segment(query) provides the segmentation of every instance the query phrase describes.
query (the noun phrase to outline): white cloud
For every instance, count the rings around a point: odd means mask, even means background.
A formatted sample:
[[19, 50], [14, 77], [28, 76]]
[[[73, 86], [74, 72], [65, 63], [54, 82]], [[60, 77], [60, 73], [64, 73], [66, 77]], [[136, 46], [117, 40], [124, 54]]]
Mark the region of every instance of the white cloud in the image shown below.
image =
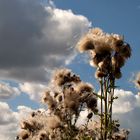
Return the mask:
[[20, 92], [18, 88], [17, 87], [13, 87], [11, 86], [7, 83], [1, 82], [0, 85], [0, 99], [9, 99], [20, 94]]
[[[119, 121], [122, 129], [123, 128], [130, 129], [131, 131], [129, 136], [129, 140], [139, 140], [140, 135], [139, 130], [140, 123], [139, 119], [140, 115], [140, 94], [134, 94], [134, 93], [130, 91], [126, 91], [122, 89], [115, 89], [114, 97], [118, 96], [118, 99], [114, 100], [113, 105], [113, 118], [117, 120], [119, 119]], [[100, 111], [100, 99], [98, 102], [98, 107]]]
[[75, 52], [72, 48], [75, 44], [79, 37], [89, 28], [90, 24], [87, 18], [81, 15], [75, 15], [72, 11], [68, 10], [63, 10], [55, 8], [48, 7], [42, 6], [44, 5], [39, 3], [42, 1], [36, 0], [16, 0], [12, 1], [6, 0], [0, 0], [0, 37], [0, 75], [1, 79], [6, 79], [19, 80], [24, 82], [29, 81], [39, 82], [46, 81], [49, 76], [47, 72], [66, 63], [75, 56]]
[[[115, 104], [113, 108], [114, 112], [114, 118], [119, 120], [122, 128], [127, 128], [131, 129], [131, 131], [129, 139], [132, 140], [139, 140], [140, 135], [139, 130], [140, 123], [139, 119], [140, 113], [140, 96], [138, 95], [136, 95], [129, 91], [119, 90], [115, 90], [115, 95], [119, 97], [115, 102], [116, 102], [116, 106]], [[0, 115], [0, 128], [1, 130], [0, 135], [0, 139], [9, 140], [14, 139], [14, 138], [16, 135], [19, 128], [19, 120], [23, 119], [21, 118], [26, 118], [28, 114], [32, 111], [34, 111], [30, 108], [25, 106], [18, 106], [17, 108], [17, 112], [12, 111], [8, 105], [8, 104], [4, 102], [0, 102], [0, 109], [2, 113]], [[82, 113], [81, 114], [82, 122], [83, 124], [85, 120], [87, 115], [87, 111], [86, 111]], [[132, 104], [130, 106], [126, 106], [125, 102], [126, 102], [127, 100], [128, 104]], [[121, 108], [120, 110], [120, 105], [124, 109], [124, 113]], [[80, 121], [77, 123], [81, 123], [81, 119]], [[119, 106], [119, 110], [118, 108]]]
[[1, 129], [0, 134], [0, 139], [3, 140], [1, 139], [5, 140], [9, 140], [14, 139], [15, 135], [16, 131], [17, 133], [18, 124], [15, 113], [9, 108], [8, 104], [4, 102], [0, 102], [0, 111], [1, 109], [0, 118], [0, 131]]
[[29, 95], [30, 99], [34, 100], [38, 102], [42, 101], [41, 100], [41, 97], [46, 88], [46, 85], [34, 83], [25, 82], [25, 83], [19, 85], [21, 91], [24, 92]]
[[1, 109], [0, 118], [0, 140], [14, 140], [19, 130], [19, 124], [20, 120], [26, 118], [29, 113], [30, 113], [34, 110], [30, 108], [25, 106], [18, 106], [17, 109], [19, 111], [15, 112], [14, 111], [10, 109], [9, 105], [5, 102], [0, 102], [0, 111]]
[[125, 91], [121, 89], [122, 90], [115, 90], [115, 95], [119, 97], [118, 99], [114, 101], [114, 107], [113, 105], [114, 114], [114, 118], [119, 119], [121, 126], [121, 127], [125, 128], [129, 128], [131, 130], [129, 139], [132, 140], [139, 140], [140, 135], [139, 130], [140, 123], [139, 119], [140, 115], [140, 97], [137, 93], [137, 95], [134, 94], [130, 91]]
[[113, 113], [126, 113], [133, 110], [136, 106], [137, 100], [139, 98], [136, 98], [136, 94], [135, 96], [131, 91], [125, 91], [121, 89], [116, 89], [115, 91], [115, 95], [113, 95], [119, 97], [118, 99], [114, 101], [113, 106], [114, 110], [113, 108]]

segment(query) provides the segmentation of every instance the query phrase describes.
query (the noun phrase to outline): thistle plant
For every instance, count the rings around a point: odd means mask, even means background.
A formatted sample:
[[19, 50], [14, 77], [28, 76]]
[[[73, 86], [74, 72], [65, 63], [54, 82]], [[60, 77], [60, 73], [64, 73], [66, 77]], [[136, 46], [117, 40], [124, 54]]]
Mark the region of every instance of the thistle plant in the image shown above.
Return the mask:
[[[118, 120], [113, 120], [112, 115], [113, 108], [112, 108], [114, 100], [118, 97], [114, 97], [115, 81], [121, 77], [121, 68], [125, 63], [125, 62], [131, 55], [131, 49], [128, 43], [124, 42], [124, 37], [116, 34], [111, 34], [105, 33], [99, 28], [92, 29], [78, 42], [77, 47], [80, 52], [88, 51], [91, 57], [90, 64], [96, 68], [95, 76], [99, 82], [100, 88], [100, 92], [98, 95], [95, 91], [92, 85], [88, 83], [82, 81], [79, 76], [75, 74], [70, 70], [65, 68], [56, 70], [52, 76], [51, 80], [42, 96], [41, 102], [46, 105], [47, 105], [47, 109], [43, 111], [39, 110], [32, 112], [28, 117], [21, 121], [20, 127], [21, 129], [17, 137], [17, 140], [127, 140], [129, 132], [128, 130], [118, 128], [120, 125]], [[84, 111], [88, 112], [85, 120], [83, 124], [81, 122], [81, 115]], [[100, 107], [97, 107], [97, 102], [100, 102]]]
[[100, 110], [101, 110], [99, 114], [100, 118], [101, 126], [100, 125], [101, 133], [100, 131], [101, 140], [114, 139], [119, 139], [118, 136], [114, 138], [113, 134], [115, 130], [119, 125], [118, 122], [113, 120], [112, 117], [112, 107], [114, 100], [118, 97], [114, 97], [115, 81], [117, 79], [121, 78], [122, 74], [121, 73], [121, 69], [124, 65], [126, 61], [131, 55], [131, 49], [129, 44], [124, 41], [124, 37], [120, 35], [116, 34], [112, 34], [104, 33], [101, 29], [97, 28], [93, 28], [95, 29], [92, 29], [78, 42], [77, 47], [80, 52], [83, 52], [88, 51], [91, 57], [90, 64], [92, 66], [96, 68], [95, 76], [99, 82], [100, 86], [100, 96], [98, 96], [100, 99], [101, 104], [100, 106]]
[[[97, 114], [98, 111], [97, 106], [97, 98], [92, 85], [88, 83], [81, 81], [80, 77], [71, 72], [69, 69], [58, 69], [60, 70], [56, 70], [52, 78], [48, 88], [42, 97], [42, 103], [47, 104], [47, 111], [42, 111], [44, 112], [38, 111], [32, 112], [26, 120], [22, 120], [21, 123], [20, 128], [21, 126], [21, 131], [17, 137], [17, 139], [22, 140], [26, 139], [31, 140], [83, 140], [87, 138], [95, 139], [95, 132], [94, 130], [89, 128], [88, 125], [94, 114]], [[85, 110], [86, 108], [88, 111], [87, 118], [87, 122], [82, 126], [78, 126], [77, 123], [79, 121], [81, 111]]]

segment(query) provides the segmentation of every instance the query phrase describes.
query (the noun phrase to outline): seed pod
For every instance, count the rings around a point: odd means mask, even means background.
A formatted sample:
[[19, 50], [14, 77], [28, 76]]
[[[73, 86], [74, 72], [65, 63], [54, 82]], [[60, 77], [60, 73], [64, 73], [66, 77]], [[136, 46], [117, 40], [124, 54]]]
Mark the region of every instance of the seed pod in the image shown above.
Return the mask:
[[92, 111], [91, 114], [90, 112], [87, 116], [88, 119], [91, 119], [93, 115]]

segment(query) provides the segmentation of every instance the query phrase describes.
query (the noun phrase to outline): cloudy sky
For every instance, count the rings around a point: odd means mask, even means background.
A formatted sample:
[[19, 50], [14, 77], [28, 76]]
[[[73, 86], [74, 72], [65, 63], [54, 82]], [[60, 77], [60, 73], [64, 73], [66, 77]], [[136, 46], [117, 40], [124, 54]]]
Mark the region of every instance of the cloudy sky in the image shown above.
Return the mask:
[[130, 140], [139, 140], [140, 135], [139, 131], [140, 127], [140, 96], [136, 94], [138, 91], [134, 86], [131, 81], [134, 73], [140, 71], [139, 57], [140, 49], [140, 38], [139, 40], [140, 32], [140, 0], [135, 0], [131, 1], [125, 0], [114, 0], [116, 1], [108, 0], [108, 2], [101, 0], [57, 0], [48, 2], [47, 0], [0, 0], [0, 109], [2, 113], [0, 115], [0, 138], [2, 140], [13, 140], [18, 130], [18, 120], [33, 109], [42, 108], [43, 106], [40, 102], [40, 96], [45, 89], [48, 81], [53, 70], [60, 67], [66, 67], [72, 69], [75, 73], [79, 74], [84, 81], [92, 82], [97, 92], [98, 90], [97, 82], [94, 78], [94, 69], [89, 66], [87, 60], [87, 56], [78, 54], [74, 48], [76, 43], [80, 37], [92, 27], [101, 27], [105, 32], [123, 34], [126, 41], [129, 42], [132, 47], [132, 57], [122, 69], [123, 75], [122, 79], [116, 82], [119, 87], [115, 93], [120, 98], [114, 105], [114, 117], [120, 118], [121, 126], [122, 127], [131, 129]]

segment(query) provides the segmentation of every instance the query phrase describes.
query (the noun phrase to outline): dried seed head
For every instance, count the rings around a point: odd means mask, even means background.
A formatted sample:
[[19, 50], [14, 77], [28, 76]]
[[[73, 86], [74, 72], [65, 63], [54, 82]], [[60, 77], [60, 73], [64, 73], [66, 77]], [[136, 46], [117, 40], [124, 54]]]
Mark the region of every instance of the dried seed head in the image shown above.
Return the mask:
[[61, 102], [62, 102], [63, 98], [62, 95], [59, 95], [58, 97], [58, 101]]
[[81, 93], [79, 94], [86, 92], [92, 92], [93, 90], [93, 86], [92, 85], [88, 83], [87, 83], [82, 82], [78, 83], [75, 87], [76, 92]]
[[91, 29], [90, 32], [95, 35], [99, 35], [97, 36], [102, 35], [104, 34], [102, 29], [96, 27], [96, 28]]
[[120, 67], [124, 66], [125, 62], [125, 58], [118, 53], [114, 53], [116, 54], [112, 57], [112, 64], [113, 68], [117, 68], [115, 67], [122, 68]]
[[32, 125], [27, 121], [22, 121], [20, 124], [21, 129], [31, 129], [32, 127]]
[[124, 42], [122, 41], [124, 40], [116, 40], [115, 38], [114, 43], [112, 46], [112, 47], [115, 52], [119, 52]]
[[53, 78], [54, 85], [55, 84], [59, 86], [61, 86], [68, 82], [70, 82], [70, 78], [71, 72], [69, 69], [58, 69], [60, 70], [56, 70], [54, 73]]
[[104, 38], [103, 40], [100, 40], [99, 38], [99, 40], [95, 42], [95, 52], [100, 54], [103, 53], [111, 53], [112, 52], [112, 48], [106, 43], [105, 42]]
[[104, 58], [104, 60], [99, 63], [98, 64], [99, 69], [104, 72], [107, 73], [111, 70], [111, 60], [110, 56], [108, 56]]
[[95, 73], [95, 78], [99, 79], [107, 76], [107, 73], [98, 69], [97, 69]]
[[24, 130], [20, 132], [22, 133], [19, 134], [19, 138], [23, 139], [24, 140], [28, 139], [30, 135], [30, 133], [28, 131]]
[[97, 97], [96, 99], [95, 95], [92, 94], [89, 96], [88, 97], [85, 102], [86, 102], [88, 108], [92, 110], [94, 110], [97, 106]]
[[36, 113], [37, 112], [32, 112], [31, 115], [31, 117], [35, 117]]
[[61, 125], [60, 119], [56, 116], [51, 116], [47, 118], [47, 122], [48, 128], [53, 129], [60, 127]]
[[131, 56], [131, 48], [129, 44], [127, 43], [123, 44], [123, 45], [120, 50], [119, 52], [123, 57], [127, 59], [128, 58]]
[[56, 98], [60, 93], [56, 91], [54, 93], [54, 98]]
[[89, 62], [90, 66], [95, 67], [99, 66], [98, 65], [98, 63], [95, 63], [94, 60], [90, 60]]
[[49, 140], [48, 134], [44, 131], [41, 131], [39, 134], [39, 140]]
[[87, 116], [88, 119], [91, 119], [93, 115], [92, 111], [91, 114], [90, 112]]
[[94, 48], [93, 40], [87, 36], [82, 37], [84, 38], [80, 38], [82, 39], [78, 42], [77, 47], [77, 49], [80, 50], [78, 51], [82, 53], [86, 51], [93, 50]]
[[46, 91], [42, 97], [42, 103], [47, 103], [52, 97], [50, 95], [50, 91]]
[[122, 74], [120, 68], [116, 68], [114, 72], [114, 75], [116, 79], [120, 79], [122, 76]]
[[52, 80], [55, 85], [60, 86], [64, 86], [64, 85], [72, 82], [77, 83], [81, 81], [79, 76], [78, 76], [74, 74], [68, 69], [58, 69], [60, 70], [56, 70], [53, 76], [53, 80]]

